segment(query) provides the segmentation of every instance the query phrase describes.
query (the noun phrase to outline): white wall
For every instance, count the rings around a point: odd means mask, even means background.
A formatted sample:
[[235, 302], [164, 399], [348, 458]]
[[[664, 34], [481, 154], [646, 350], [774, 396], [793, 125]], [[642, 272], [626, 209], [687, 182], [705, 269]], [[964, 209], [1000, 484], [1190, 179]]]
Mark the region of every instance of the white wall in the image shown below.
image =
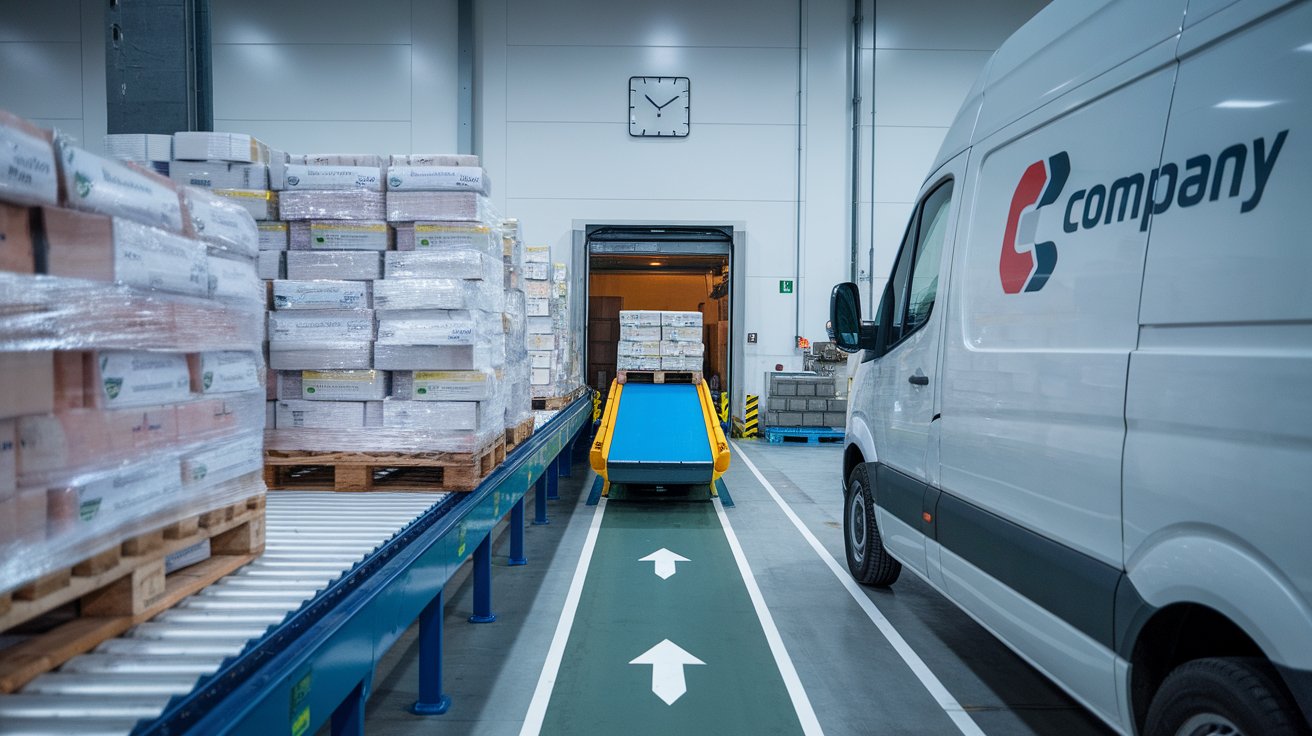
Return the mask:
[[[863, 109], [861, 215], [863, 244], [869, 249], [869, 232], [873, 232], [873, 267], [867, 275], [876, 295], [882, 291], [919, 189], [960, 104], [990, 55], [1007, 37], [1047, 4], [1047, 0], [1009, 0], [984, 3], [973, 0], [941, 0], [932, 4], [914, 0], [863, 0], [864, 30], [862, 48]], [[872, 137], [874, 161], [872, 189], [870, 160]], [[866, 290], [866, 309], [872, 309]]]
[[56, 128], [92, 151], [101, 151], [106, 130], [105, 34], [103, 0], [0, 0], [0, 108], [29, 119], [45, 127]]
[[457, 41], [456, 0], [218, 0], [211, 5], [215, 129], [253, 134], [275, 147], [292, 152], [338, 152], [399, 153], [456, 151], [457, 136]]
[[[806, 84], [801, 121], [802, 163], [798, 172], [799, 1], [793, 0], [714, 2], [683, 0], [643, 5], [599, 0], [568, 0], [547, 4], [526, 0], [491, 0], [479, 3], [478, 147], [492, 178], [497, 206], [523, 223], [526, 241], [551, 244], [556, 261], [570, 262], [573, 224], [632, 222], [736, 224], [746, 231], [746, 256], [734, 266], [746, 270], [746, 313], [734, 329], [759, 334], [758, 344], [746, 346], [747, 391], [758, 393], [761, 371], [777, 363], [801, 367], [793, 336], [823, 337], [829, 288], [846, 275], [847, 231], [847, 72], [849, 15], [841, 3], [806, 2], [801, 44]], [[691, 134], [685, 139], [631, 138], [627, 131], [628, 78], [643, 75], [688, 76], [691, 80]], [[801, 274], [796, 271], [798, 174], [802, 177]], [[779, 294], [780, 279], [794, 279], [796, 294]], [[800, 328], [794, 325], [800, 299]]]

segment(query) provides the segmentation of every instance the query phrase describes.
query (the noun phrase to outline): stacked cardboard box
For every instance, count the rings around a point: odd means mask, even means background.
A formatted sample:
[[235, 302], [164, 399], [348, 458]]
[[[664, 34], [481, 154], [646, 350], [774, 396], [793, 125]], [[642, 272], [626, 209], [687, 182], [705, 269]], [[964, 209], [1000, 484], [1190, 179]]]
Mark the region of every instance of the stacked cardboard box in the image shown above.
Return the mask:
[[506, 299], [502, 235], [491, 223], [477, 220], [389, 222], [385, 216], [386, 178], [396, 167], [410, 168], [407, 157], [393, 157], [394, 167], [384, 168], [382, 158], [365, 154], [291, 155], [280, 180], [282, 212], [290, 227], [285, 279], [273, 282], [269, 323], [271, 367], [278, 369], [274, 430], [268, 433], [268, 448], [282, 451], [473, 452], [504, 434], [507, 386], [502, 376], [506, 351], [504, 311]]
[[590, 385], [601, 391], [606, 391], [615, 376], [618, 354], [617, 350], [620, 330], [619, 323], [619, 316], [623, 303], [623, 297], [613, 297], [591, 296], [589, 300], [588, 321], [588, 370], [586, 376]]
[[530, 386], [531, 371], [528, 347], [527, 300], [523, 287], [524, 256], [525, 252], [518, 220], [506, 219], [501, 224], [506, 305], [504, 314], [506, 330], [506, 353], [505, 382], [507, 386], [507, 401], [505, 411], [505, 425], [507, 430], [513, 429], [533, 417], [532, 400], [533, 396]]
[[0, 112], [0, 372], [8, 383], [0, 398], [0, 591], [5, 591], [119, 545], [124, 540], [264, 492], [261, 476], [264, 380], [259, 324], [262, 305], [254, 261], [256, 226], [246, 212], [204, 192], [186, 189], [149, 171], [90, 154], [12, 116]]
[[575, 336], [570, 328], [568, 272], [565, 263], [551, 263], [548, 246], [530, 246], [525, 249], [524, 282], [526, 295], [528, 343], [531, 369], [530, 381], [534, 398], [549, 398], [566, 396], [578, 386], [579, 376], [577, 351], [574, 344]]
[[619, 371], [658, 371], [701, 372], [705, 350], [702, 340], [702, 314], [698, 312], [643, 310], [627, 310], [619, 312], [619, 336], [617, 366]]
[[766, 374], [767, 388], [765, 426], [772, 427], [844, 428], [846, 422], [847, 400], [836, 397], [836, 377], [805, 374], [771, 373]]

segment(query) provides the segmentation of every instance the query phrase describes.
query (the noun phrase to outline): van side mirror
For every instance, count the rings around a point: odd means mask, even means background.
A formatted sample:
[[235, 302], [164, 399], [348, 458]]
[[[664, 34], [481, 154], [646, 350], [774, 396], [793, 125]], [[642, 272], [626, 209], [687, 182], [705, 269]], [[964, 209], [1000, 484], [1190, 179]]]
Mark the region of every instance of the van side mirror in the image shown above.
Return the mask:
[[873, 322], [865, 322], [861, 321], [860, 297], [857, 285], [850, 282], [837, 284], [831, 293], [830, 330], [833, 340], [839, 349], [849, 353], [867, 349], [873, 350], [876, 346], [877, 324]]

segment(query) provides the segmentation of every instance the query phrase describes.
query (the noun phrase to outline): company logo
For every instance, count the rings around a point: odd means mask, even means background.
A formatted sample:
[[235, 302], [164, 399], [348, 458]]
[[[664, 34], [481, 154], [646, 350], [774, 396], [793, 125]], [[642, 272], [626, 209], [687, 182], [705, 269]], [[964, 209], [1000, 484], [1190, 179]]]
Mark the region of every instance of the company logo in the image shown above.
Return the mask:
[[289, 175], [286, 179], [288, 186], [293, 187], [299, 186], [300, 181], [300, 177], [293, 175]]
[[[1097, 184], [1071, 193], [1062, 212], [1062, 232], [1069, 234], [1127, 220], [1138, 221], [1138, 231], [1147, 232], [1151, 218], [1177, 207], [1184, 210], [1205, 202], [1240, 198], [1246, 181], [1252, 179], [1251, 191], [1240, 201], [1239, 214], [1249, 213], [1259, 205], [1289, 130], [1282, 130], [1268, 143], [1264, 137], [1228, 146], [1215, 155], [1202, 154], [1188, 158], [1183, 164], [1166, 163], [1146, 173], [1133, 173], [1115, 179], [1109, 184]], [[1068, 153], [1063, 151], [1026, 168], [1014, 192], [1006, 224], [998, 268], [1004, 293], [1036, 292], [1043, 288], [1057, 265], [1058, 251], [1054, 241], [1036, 242], [1038, 210], [1057, 201], [1069, 177], [1071, 166]]]
[[[1058, 256], [1056, 245], [1051, 241], [1035, 243], [1034, 228], [1029, 228], [1027, 233], [1020, 233], [1021, 216], [1033, 204], [1035, 211], [1055, 202], [1064, 187], [1070, 172], [1070, 160], [1067, 152], [1063, 151], [1052, 156], [1046, 161], [1036, 161], [1025, 170], [1013, 194], [1005, 230], [999, 266], [1001, 281], [1005, 293], [1012, 294], [1038, 291], [1044, 286], [1055, 268]], [[1019, 251], [1017, 245], [1032, 245], [1026, 252]], [[1032, 215], [1028, 222], [1035, 222]]]

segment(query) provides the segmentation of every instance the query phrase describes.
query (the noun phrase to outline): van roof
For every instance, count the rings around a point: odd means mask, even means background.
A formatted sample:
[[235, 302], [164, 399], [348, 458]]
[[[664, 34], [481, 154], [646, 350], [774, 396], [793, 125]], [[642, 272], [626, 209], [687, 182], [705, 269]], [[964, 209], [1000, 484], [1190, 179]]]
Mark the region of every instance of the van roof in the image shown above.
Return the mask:
[[1188, 0], [1153, 0], [1149, 2], [1127, 2], [1120, 0], [1055, 0], [1009, 37], [989, 59], [969, 92], [936, 157], [931, 173], [952, 157], [1006, 125], [1072, 91], [1119, 64], [1159, 44], [1173, 45], [1179, 36]]

